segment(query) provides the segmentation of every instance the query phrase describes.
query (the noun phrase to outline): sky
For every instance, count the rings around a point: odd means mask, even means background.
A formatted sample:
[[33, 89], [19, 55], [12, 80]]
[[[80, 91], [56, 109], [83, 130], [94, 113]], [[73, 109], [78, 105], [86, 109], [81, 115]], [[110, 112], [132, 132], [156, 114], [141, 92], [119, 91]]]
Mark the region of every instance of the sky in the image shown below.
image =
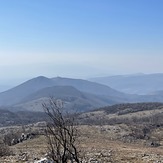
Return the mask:
[[0, 84], [10, 85], [28, 79], [41, 75], [49, 77], [62, 76], [76, 78], [85, 78], [121, 74], [144, 73], [163, 73], [163, 1], [161, 0], [0, 0]]

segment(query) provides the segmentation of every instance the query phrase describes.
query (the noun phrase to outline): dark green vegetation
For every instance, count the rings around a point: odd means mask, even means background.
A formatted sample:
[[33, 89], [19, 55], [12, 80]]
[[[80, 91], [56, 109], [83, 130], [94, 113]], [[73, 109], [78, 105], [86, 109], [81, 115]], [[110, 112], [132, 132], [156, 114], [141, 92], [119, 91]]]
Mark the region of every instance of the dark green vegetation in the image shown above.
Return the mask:
[[[147, 123], [153, 125], [163, 125], [163, 103], [134, 103], [132, 104], [129, 103], [125, 104], [117, 104], [110, 106], [105, 107], [91, 111], [87, 111], [82, 113], [78, 112], [78, 116], [77, 118], [80, 124], [94, 124], [98, 125], [109, 124], [117, 124], [124, 123], [128, 124], [139, 123]], [[4, 109], [0, 109], [0, 122], [1, 126], [18, 125], [33, 123], [47, 120], [46, 114], [43, 112], [20, 111], [14, 111], [16, 112], [11, 111], [13, 109], [11, 108], [10, 107], [10, 111], [3, 108]]]
[[32, 123], [36, 123], [37, 122], [46, 120], [46, 115], [42, 112], [36, 112], [24, 111], [20, 111], [14, 112], [4, 109], [0, 109], [0, 127], [16, 125], [23, 125]]
[[134, 103], [132, 104], [129, 103], [125, 104], [118, 104], [111, 106], [104, 107], [93, 111], [84, 113], [79, 116], [82, 123], [87, 124], [105, 125], [106, 124], [112, 125], [113, 124], [124, 124], [122, 123], [129, 124], [144, 124], [158, 126], [163, 126], [163, 103]]
[[152, 110], [161, 109], [163, 108], [163, 103], [136, 103], [130, 104], [132, 103], [127, 103], [125, 104], [117, 104], [112, 106], [108, 106], [100, 109], [98, 110], [102, 110], [106, 112], [106, 114], [112, 114], [117, 113], [119, 115], [131, 113], [142, 111]]

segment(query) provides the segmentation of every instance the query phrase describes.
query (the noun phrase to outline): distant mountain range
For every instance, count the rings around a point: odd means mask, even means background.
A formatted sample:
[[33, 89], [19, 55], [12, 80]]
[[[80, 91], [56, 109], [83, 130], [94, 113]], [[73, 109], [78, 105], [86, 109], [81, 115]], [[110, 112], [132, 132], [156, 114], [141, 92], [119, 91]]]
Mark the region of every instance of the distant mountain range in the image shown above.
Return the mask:
[[157, 91], [163, 90], [163, 73], [159, 73], [155, 74], [140, 74], [124, 75], [120, 75], [104, 77], [94, 78], [90, 79], [91, 81], [99, 83], [110, 86], [111, 87], [122, 92], [132, 94], [147, 95], [152, 94]]
[[[0, 93], [0, 106], [10, 107], [10, 110], [20, 111], [43, 111], [42, 104], [43, 103], [48, 101], [51, 96], [57, 99], [61, 99], [64, 103], [66, 109], [78, 111], [80, 112], [87, 111], [101, 107], [121, 103], [147, 102], [163, 102], [163, 92], [161, 91], [157, 92], [157, 91], [150, 95], [138, 95], [134, 94], [134, 95], [123, 93], [112, 88], [106, 85], [86, 80], [78, 79], [74, 79], [58, 77], [54, 78], [47, 78], [43, 76], [38, 77], [34, 78], [23, 83], [15, 87], [4, 92]], [[135, 76], [130, 76], [131, 78]], [[121, 78], [123, 77], [118, 77]]]
[[38, 111], [42, 110], [40, 103], [44, 101], [45, 99], [45, 101], [52, 96], [63, 100], [68, 108], [75, 109], [82, 111], [100, 107], [126, 101], [127, 103], [128, 99], [125, 96], [125, 94], [115, 90], [107, 86], [93, 82], [87, 81], [88, 80], [75, 79], [63, 78], [59, 77], [55, 78], [48, 78], [41, 76], [34, 78], [23, 83], [15, 87], [4, 92], [0, 93], [0, 106], [14, 106], [16, 110], [20, 109]]

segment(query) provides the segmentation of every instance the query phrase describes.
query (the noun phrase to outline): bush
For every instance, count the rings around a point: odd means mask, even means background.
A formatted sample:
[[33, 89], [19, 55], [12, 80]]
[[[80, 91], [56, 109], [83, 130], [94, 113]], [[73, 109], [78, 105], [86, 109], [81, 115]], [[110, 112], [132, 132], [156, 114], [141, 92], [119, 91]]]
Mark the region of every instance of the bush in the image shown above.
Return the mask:
[[1, 143], [0, 146], [0, 157], [7, 156], [11, 155], [12, 153], [8, 146], [3, 143]]

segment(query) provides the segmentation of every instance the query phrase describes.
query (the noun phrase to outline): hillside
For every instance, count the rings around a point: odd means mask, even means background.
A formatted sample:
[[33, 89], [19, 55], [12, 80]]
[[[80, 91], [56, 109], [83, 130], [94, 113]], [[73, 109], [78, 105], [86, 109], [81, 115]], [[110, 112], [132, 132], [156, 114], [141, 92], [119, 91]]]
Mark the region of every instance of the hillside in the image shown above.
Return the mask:
[[0, 92], [3, 92], [11, 88], [11, 86], [7, 85], [0, 85]]
[[163, 102], [163, 95], [161, 95], [161, 92], [149, 95], [134, 95], [122, 93], [113, 89], [108, 86], [85, 80], [79, 79], [62, 78], [60, 77], [50, 79], [42, 76], [40, 76], [27, 81], [15, 87], [4, 92], [0, 93], [0, 106], [11, 106], [15, 110], [42, 111], [42, 105], [43, 101], [48, 101], [48, 98], [53, 96], [57, 99], [61, 99], [64, 103], [66, 108], [71, 110], [74, 109], [80, 112], [86, 111], [94, 109], [105, 106], [122, 103], [146, 102]]
[[[135, 163], [158, 162], [162, 162], [163, 158], [163, 127], [163, 103], [135, 103], [133, 104], [120, 104], [112, 106], [105, 107], [100, 109], [89, 112], [87, 112], [76, 115], [75, 119], [79, 121], [78, 126], [75, 126], [77, 130], [80, 135], [77, 140], [77, 143], [80, 142], [77, 147], [80, 149], [80, 153], [84, 156], [84, 161], [89, 162], [112, 162], [123, 163], [130, 162]], [[47, 137], [45, 137], [45, 122], [39, 122], [26, 125], [18, 126], [14, 126], [4, 127], [0, 128], [1, 138], [8, 138], [7, 141], [12, 140], [15, 138], [19, 138], [22, 134], [31, 134], [31, 137], [8, 147], [12, 152], [12, 153], [4, 157], [0, 157], [0, 162], [20, 162], [24, 162], [24, 158], [28, 158], [28, 162], [34, 162], [36, 159], [39, 160], [44, 156], [47, 155]], [[32, 120], [32, 118], [39, 118], [41, 114], [40, 113], [26, 112], [18, 112], [14, 113], [13, 117], [21, 118], [21, 120]], [[25, 157], [27, 153], [29, 157]], [[122, 115], [120, 111], [124, 113]], [[10, 116], [12, 115], [10, 111]]]
[[[16, 106], [21, 103], [24, 109], [26, 104], [23, 103], [28, 103], [27, 106], [29, 103], [33, 106], [38, 102], [34, 103], [33, 104], [33, 100], [39, 100], [41, 98], [49, 98], [50, 96], [54, 96], [57, 98], [63, 99], [66, 104], [68, 101], [70, 109], [71, 108], [76, 108], [80, 110], [86, 110], [92, 108], [97, 108], [99, 107], [117, 103], [121, 102], [125, 102], [128, 101], [126, 98], [125, 94], [117, 91], [107, 86], [84, 80], [78, 79], [58, 78], [54, 78], [52, 79], [41, 76], [40, 77], [34, 78], [23, 83], [15, 87], [4, 92], [0, 93], [0, 106]], [[30, 106], [28, 109], [30, 108], [33, 110]]]
[[104, 111], [108, 114], [115, 114], [115, 113], [120, 115], [121, 114], [135, 113], [136, 112], [143, 111], [156, 110], [162, 108], [163, 108], [163, 103], [154, 103], [150, 102], [152, 103], [135, 103], [131, 104], [131, 103], [122, 104], [118, 104], [111, 106], [104, 107], [98, 110], [102, 110]]
[[43, 88], [49, 87], [53, 85], [53, 81], [45, 77], [41, 76], [40, 77], [34, 78], [23, 83], [15, 87], [4, 92], [0, 93], [0, 105], [11, 105], [15, 104], [19, 102], [24, 98], [29, 95]]
[[112, 101], [103, 97], [100, 97], [96, 95], [89, 94], [84, 92], [80, 92], [80, 91], [71, 86], [54, 86], [52, 87], [48, 87], [40, 90], [28, 96], [22, 100], [19, 104], [15, 105], [16, 108], [20, 108], [22, 110], [39, 111], [43, 111], [42, 104], [43, 102], [48, 103], [50, 97], [53, 97], [57, 99], [62, 99], [60, 100], [64, 101], [64, 107], [70, 111], [73, 110], [80, 112], [85, 111], [91, 110], [102, 106], [106, 106], [113, 103], [117, 103], [114, 101]]
[[11, 108], [0, 108], [0, 127], [8, 126], [19, 125], [23, 125], [37, 122], [42, 121], [44, 121], [46, 118], [46, 114], [42, 112], [37, 112], [23, 111], [19, 111], [15, 112], [11, 111], [13, 109]]
[[104, 77], [94, 78], [90, 79], [91, 81], [107, 85], [115, 89], [125, 93], [136, 94], [141, 94], [145, 95], [146, 94], [150, 94], [153, 92], [163, 90], [163, 74], [159, 73], [161, 74], [157, 73], [159, 74], [142, 74], [124, 75], [120, 75]]
[[53, 82], [54, 80], [55, 85], [64, 86], [72, 86], [77, 89], [83, 92], [85, 92], [97, 95], [109, 95], [113, 96], [120, 97], [124, 96], [124, 93], [122, 93], [111, 88], [111, 87], [101, 84], [80, 79], [72, 79], [68, 78], [56, 77], [57, 78], [52, 78]]
[[[79, 124], [91, 124], [102, 125], [106, 124], [108, 125], [125, 123], [130, 125], [134, 123], [135, 124], [148, 124], [148, 125], [152, 124], [156, 126], [157, 125], [163, 125], [163, 103], [127, 103], [125, 104], [114, 104], [116, 105], [102, 107], [98, 109], [92, 110], [90, 108], [84, 107], [88, 109], [82, 110], [80, 110], [85, 112], [81, 113], [79, 111], [77, 117]], [[18, 124], [26, 124], [35, 122], [44, 121], [46, 117], [44, 112], [42, 106], [41, 107], [43, 101], [46, 103], [50, 99], [46, 98], [41, 98], [43, 99], [39, 99], [31, 101], [26, 103], [20, 104], [17, 107], [23, 108], [22, 111], [18, 110], [19, 111], [12, 112], [13, 108], [0, 108], [0, 118], [1, 126], [4, 126]], [[66, 104], [69, 109], [74, 109], [70, 107], [71, 105]], [[84, 105], [84, 101], [82, 104]]]
[[82, 113], [79, 117], [81, 118], [79, 118], [82, 123], [91, 124], [119, 124], [123, 123], [130, 124], [136, 123], [134, 124], [146, 124], [146, 122], [149, 126], [150, 124], [157, 125], [163, 125], [163, 103], [135, 103], [131, 104], [128, 103], [124, 104], [118, 104], [101, 108], [93, 111]]

